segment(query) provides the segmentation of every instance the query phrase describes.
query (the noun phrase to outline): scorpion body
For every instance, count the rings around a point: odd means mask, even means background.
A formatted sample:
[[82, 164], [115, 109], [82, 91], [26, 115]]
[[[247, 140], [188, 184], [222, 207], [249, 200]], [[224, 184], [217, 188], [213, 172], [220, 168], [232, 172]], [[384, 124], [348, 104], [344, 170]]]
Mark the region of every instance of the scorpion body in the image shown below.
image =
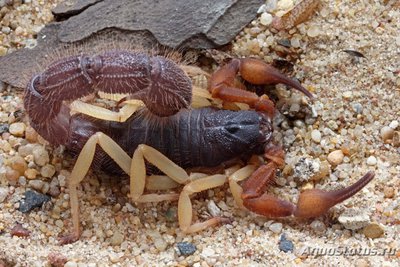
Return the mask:
[[[119, 146], [131, 156], [140, 144], [146, 144], [156, 149], [183, 168], [200, 167], [214, 167], [239, 156], [248, 156], [262, 153], [266, 144], [270, 141], [272, 134], [272, 125], [267, 117], [257, 111], [240, 111], [220, 110], [213, 108], [199, 108], [201, 109], [182, 110], [175, 115], [163, 118], [148, 118], [152, 115], [146, 110], [136, 113], [123, 123], [89, 119], [85, 116], [79, 115], [71, 117], [70, 132], [71, 134], [65, 144], [67, 149], [74, 154], [79, 154], [83, 146], [87, 142], [88, 138], [97, 132], [103, 132], [117, 142]], [[101, 151], [96, 150], [94, 164], [110, 171], [115, 171], [115, 163]]]
[[[300, 193], [297, 205], [280, 199], [265, 192], [265, 187], [274, 181], [276, 170], [284, 165], [284, 153], [281, 147], [272, 144], [271, 139], [273, 129], [271, 123], [275, 109], [274, 104], [266, 95], [260, 96], [242, 89], [234, 79], [239, 72], [245, 81], [255, 84], [270, 84], [283, 83], [296, 89], [313, 99], [312, 94], [294, 80], [288, 78], [272, 67], [257, 59], [234, 59], [214, 73], [210, 79], [209, 88], [212, 98], [218, 98], [224, 101], [247, 103], [253, 111], [230, 111], [211, 108], [189, 109], [192, 97], [192, 82], [177, 64], [163, 57], [138, 52], [118, 51], [109, 51], [95, 56], [82, 55], [61, 59], [53, 63], [43, 72], [32, 77], [25, 90], [24, 105], [30, 118], [31, 126], [45, 139], [54, 145], [64, 145], [72, 152], [79, 155], [69, 178], [68, 187], [70, 198], [73, 232], [61, 239], [61, 243], [71, 243], [80, 237], [78, 191], [78, 185], [84, 178], [90, 166], [98, 168], [114, 169], [116, 163], [122, 170], [130, 175], [130, 197], [137, 202], [151, 202], [177, 199], [177, 194], [145, 194], [146, 176], [145, 159], [177, 183], [184, 185], [178, 200], [178, 216], [180, 228], [186, 233], [196, 232], [227, 220], [219, 217], [212, 218], [206, 221], [192, 224], [191, 194], [223, 185], [227, 179], [226, 175], [218, 174], [193, 180], [183, 168], [196, 167], [212, 167], [234, 158], [256, 154], [262, 154], [266, 161], [259, 166], [245, 166], [228, 177], [232, 194], [237, 204], [259, 214], [271, 217], [295, 216], [302, 218], [317, 217], [327, 212], [330, 208], [355, 194], [373, 179], [374, 174], [369, 172], [351, 186], [335, 191], [325, 191], [318, 189], [310, 189]], [[69, 105], [71, 101], [100, 92], [121, 93], [144, 102], [147, 108], [134, 114], [124, 122], [114, 122], [91, 118], [84, 114], [71, 115]], [[171, 187], [161, 186], [156, 189], [167, 189]], [[98, 144], [103, 150], [95, 149]]]

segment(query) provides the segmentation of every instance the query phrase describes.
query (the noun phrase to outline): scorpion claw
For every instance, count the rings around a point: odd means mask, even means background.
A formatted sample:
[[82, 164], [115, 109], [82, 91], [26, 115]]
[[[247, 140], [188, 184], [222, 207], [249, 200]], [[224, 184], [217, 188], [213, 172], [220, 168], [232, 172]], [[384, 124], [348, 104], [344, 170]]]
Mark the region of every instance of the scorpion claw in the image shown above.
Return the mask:
[[213, 97], [217, 97], [223, 100], [234, 102], [240, 102], [248, 104], [260, 111], [265, 111], [268, 115], [273, 114], [274, 106], [272, 102], [265, 96], [260, 97], [256, 94], [245, 90], [240, 89], [235, 86], [235, 77], [238, 72], [241, 75], [243, 79], [253, 84], [259, 85], [268, 84], [276, 84], [281, 83], [293, 87], [313, 100], [314, 96], [298, 82], [287, 77], [271, 66], [258, 59], [244, 58], [246, 59], [235, 59], [215, 72], [211, 77], [209, 89]]
[[276, 170], [281, 162], [279, 159], [283, 159], [284, 155], [283, 150], [276, 146], [270, 146], [266, 151], [266, 157], [272, 161], [266, 165], [262, 165], [242, 184], [243, 192], [241, 196], [244, 206], [248, 209], [256, 213], [269, 217], [283, 217], [293, 215], [300, 218], [311, 218], [320, 216], [327, 212], [333, 206], [349, 198], [358, 192], [374, 178], [375, 174], [371, 171], [366, 174], [354, 184], [343, 189], [332, 191], [326, 191], [318, 189], [314, 189], [306, 190], [300, 194], [298, 201], [297, 206], [289, 202], [270, 195], [263, 192], [264, 188], [273, 182]]
[[312, 189], [304, 191], [300, 194], [296, 210], [294, 213], [295, 217], [306, 218], [317, 217], [327, 212], [330, 208], [339, 203], [349, 198], [355, 194], [359, 191], [374, 178], [374, 173], [370, 171], [366, 174], [354, 184], [348, 187], [339, 190], [331, 191], [326, 191], [318, 189]]
[[256, 59], [249, 58], [245, 58], [240, 60], [240, 66], [239, 71], [242, 77], [247, 81], [251, 83], [259, 85], [266, 84], [276, 84], [281, 83], [296, 89], [312, 99], [315, 97], [297, 81], [289, 78], [284, 75], [275, 68], [267, 64], [260, 60]]

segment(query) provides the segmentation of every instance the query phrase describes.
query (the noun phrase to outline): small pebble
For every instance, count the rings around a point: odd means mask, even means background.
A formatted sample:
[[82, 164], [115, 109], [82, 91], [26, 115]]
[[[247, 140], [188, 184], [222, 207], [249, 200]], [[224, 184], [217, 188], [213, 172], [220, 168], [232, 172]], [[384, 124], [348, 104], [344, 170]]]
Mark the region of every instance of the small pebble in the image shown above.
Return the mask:
[[16, 223], [16, 225], [12, 228], [10, 233], [11, 233], [12, 236], [25, 237], [29, 236], [30, 235], [30, 231], [24, 228], [20, 223]]
[[294, 1], [290, 0], [281, 0], [277, 2], [277, 9], [282, 10], [286, 10], [284, 11], [288, 10], [292, 9], [292, 8], [294, 5]]
[[383, 191], [384, 193], [385, 198], [393, 198], [395, 194], [395, 191], [393, 187], [391, 186], [385, 186]]
[[221, 216], [221, 211], [219, 207], [217, 206], [213, 200], [210, 200], [207, 204], [207, 206], [208, 210], [213, 217], [216, 217]]
[[10, 160], [10, 167], [15, 170], [20, 174], [18, 175], [24, 175], [24, 172], [27, 170], [28, 166], [25, 160], [20, 156], [19, 155], [12, 157]]
[[0, 187], [0, 203], [3, 203], [7, 197], [9, 192], [9, 191], [8, 187]]
[[312, 25], [307, 31], [307, 35], [310, 37], [315, 37], [319, 35], [320, 33], [320, 31], [318, 27], [314, 25]]
[[394, 133], [392, 141], [392, 145], [395, 147], [400, 147], [400, 132], [398, 131], [394, 132]]
[[26, 140], [32, 143], [36, 143], [38, 140], [38, 135], [36, 131], [30, 126], [27, 126], [25, 132], [25, 136]]
[[28, 169], [24, 172], [24, 176], [29, 179], [35, 179], [37, 176], [39, 172], [35, 169], [30, 168]]
[[359, 267], [370, 267], [370, 265], [366, 259], [361, 259], [363, 258], [359, 259], [356, 261], [356, 266]]
[[47, 196], [39, 193], [32, 190], [27, 190], [24, 195], [25, 197], [24, 199], [20, 201], [19, 211], [23, 212], [24, 213], [28, 212], [37, 207], [41, 207], [44, 202], [50, 201], [50, 197]]
[[49, 164], [46, 164], [46, 165], [42, 167], [41, 171], [41, 175], [46, 178], [50, 178], [55, 174], [55, 170], [56, 171], [54, 166]]
[[50, 252], [47, 258], [49, 262], [52, 267], [63, 267], [67, 261], [67, 257], [62, 254], [58, 252]]
[[264, 14], [263, 12], [260, 18], [260, 23], [265, 26], [267, 26], [271, 24], [273, 19], [272, 15], [268, 13], [265, 12]]
[[6, 132], [9, 132], [9, 124], [7, 123], [0, 123], [0, 134], [2, 134]]
[[362, 228], [366, 226], [370, 221], [368, 214], [364, 213], [359, 213], [361, 212], [355, 209], [347, 209], [338, 217], [338, 221], [347, 229], [352, 230], [357, 230]]
[[319, 220], [314, 220], [310, 225], [310, 226], [314, 231], [318, 232], [322, 233], [320, 232], [325, 232], [326, 228], [325, 224]]
[[319, 130], [315, 129], [313, 131], [312, 129], [311, 136], [312, 140], [316, 143], [320, 143], [321, 139], [321, 132]]
[[371, 166], [375, 166], [377, 164], [377, 160], [376, 157], [372, 156], [368, 157], [367, 161], [367, 165]]
[[149, 236], [152, 240], [154, 245], [160, 252], [165, 251], [168, 245], [167, 243], [161, 235], [159, 231], [153, 230], [151, 230], [147, 232]]
[[72, 261], [69, 261], [65, 263], [64, 267], [78, 267], [78, 264], [77, 263]]
[[280, 238], [279, 244], [279, 248], [281, 252], [282, 251], [286, 253], [290, 251], [291, 252], [293, 252], [294, 248], [294, 245], [292, 241], [286, 239], [286, 235], [284, 234], [282, 234]]
[[19, 172], [15, 170], [11, 169], [7, 169], [6, 174], [6, 178], [11, 184], [15, 184], [18, 179], [20, 176]]
[[295, 48], [299, 48], [301, 46], [300, 39], [295, 37], [293, 37], [292, 39], [291, 37], [290, 44], [291, 46]]
[[363, 228], [363, 234], [368, 238], [372, 238], [372, 239], [381, 237], [384, 233], [384, 230], [381, 225], [380, 225], [376, 223], [372, 223]]
[[119, 231], [115, 231], [112, 235], [110, 239], [110, 244], [113, 246], [117, 246], [121, 245], [122, 241], [123, 243], [124, 237]]
[[41, 191], [43, 187], [44, 183], [44, 181], [35, 179], [36, 180], [30, 180], [28, 184], [30, 188], [34, 189], [38, 191]]
[[269, 228], [273, 233], [278, 234], [282, 231], [283, 226], [282, 223], [272, 223], [269, 227]]
[[206, 247], [206, 249], [205, 247], [201, 253], [201, 255], [205, 258], [211, 257], [215, 255], [215, 250], [209, 247]]
[[352, 92], [350, 91], [345, 91], [343, 94], [343, 98], [348, 99], [350, 99], [352, 96]]
[[341, 164], [343, 160], [344, 156], [343, 152], [340, 150], [336, 150], [327, 155], [327, 159], [329, 163], [336, 166], [337, 165]]
[[110, 253], [109, 256], [111, 262], [114, 263], [118, 263], [120, 260], [121, 256], [119, 254], [115, 253]]
[[389, 124], [389, 127], [395, 130], [397, 130], [395, 129], [399, 126], [399, 122], [395, 120], [393, 121]]
[[43, 166], [49, 163], [49, 156], [48, 152], [43, 148], [45, 147], [39, 146], [35, 146], [35, 147], [32, 153], [33, 153], [35, 163], [40, 166]]
[[9, 132], [15, 136], [20, 137], [22, 137], [24, 135], [26, 127], [24, 123], [18, 122], [14, 123], [12, 123], [9, 128]]
[[386, 141], [393, 138], [394, 133], [394, 129], [389, 126], [386, 126], [382, 127], [380, 132], [382, 140], [385, 142]]
[[196, 246], [191, 243], [187, 242], [180, 242], [176, 244], [180, 254], [184, 256], [188, 256], [193, 254], [197, 251]]

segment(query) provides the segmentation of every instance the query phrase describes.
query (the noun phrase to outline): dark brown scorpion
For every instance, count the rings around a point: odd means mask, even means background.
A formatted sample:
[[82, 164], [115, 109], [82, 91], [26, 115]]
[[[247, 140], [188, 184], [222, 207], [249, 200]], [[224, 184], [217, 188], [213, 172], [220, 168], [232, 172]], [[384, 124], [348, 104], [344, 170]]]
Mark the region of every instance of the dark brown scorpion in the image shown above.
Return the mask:
[[[149, 56], [145, 53], [116, 50], [94, 56], [80, 55], [62, 59], [52, 64], [43, 72], [32, 77], [25, 91], [24, 105], [30, 118], [31, 126], [45, 139], [54, 145], [65, 145], [67, 149], [79, 155], [68, 182], [73, 226], [73, 233], [60, 239], [62, 243], [74, 242], [80, 235], [77, 187], [86, 174], [90, 166], [110, 168], [116, 163], [122, 170], [130, 175], [130, 197], [137, 202], [159, 201], [177, 199], [177, 194], [143, 194], [147, 183], [145, 159], [166, 174], [170, 178], [158, 177], [156, 181], [157, 189], [171, 188], [171, 183], [185, 184], [178, 201], [178, 213], [180, 228], [186, 233], [195, 232], [224, 221], [224, 218], [212, 218], [204, 222], [192, 224], [192, 205], [190, 199], [191, 194], [223, 185], [227, 179], [226, 175], [218, 174], [192, 180], [184, 169], [191, 167], [213, 167], [237, 157], [262, 153], [267, 163], [257, 167], [249, 165], [238, 170], [229, 176], [229, 183], [236, 202], [254, 212], [270, 217], [294, 216], [303, 218], [318, 217], [336, 204], [350, 197], [363, 188], [375, 176], [371, 171], [353, 185], [343, 189], [329, 192], [317, 189], [310, 189], [302, 192], [296, 205], [265, 193], [265, 187], [273, 181], [276, 170], [284, 165], [284, 154], [281, 148], [271, 143], [274, 104], [264, 95], [260, 97], [254, 93], [236, 87], [235, 78], [238, 72], [244, 80], [254, 84], [271, 84], [282, 83], [295, 88], [308, 96], [313, 96], [296, 81], [289, 79], [272, 67], [257, 59], [235, 59], [215, 72], [210, 79], [209, 90], [213, 97], [232, 102], [247, 103], [254, 110], [234, 111], [211, 108], [190, 109], [192, 94], [191, 80], [175, 62], [160, 56]], [[82, 114], [70, 115], [69, 102], [97, 92], [121, 93], [130, 98], [142, 100], [147, 107], [130, 116], [124, 123], [92, 118]], [[148, 123], [149, 117], [156, 118], [157, 123]], [[237, 183], [249, 177], [241, 186]], [[102, 148], [96, 150], [96, 144]]]

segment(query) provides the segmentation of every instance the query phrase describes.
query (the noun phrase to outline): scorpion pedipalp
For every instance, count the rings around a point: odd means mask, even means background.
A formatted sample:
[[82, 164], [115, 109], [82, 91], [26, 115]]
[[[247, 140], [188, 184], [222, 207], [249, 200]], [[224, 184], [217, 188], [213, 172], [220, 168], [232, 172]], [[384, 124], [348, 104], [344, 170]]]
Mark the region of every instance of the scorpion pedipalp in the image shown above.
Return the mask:
[[287, 85], [296, 89], [312, 99], [313, 99], [313, 95], [298, 82], [287, 77], [271, 66], [260, 60], [251, 58], [246, 58], [242, 59], [233, 59], [231, 62], [220, 68], [213, 74], [210, 80], [209, 89], [213, 97], [232, 102], [240, 102], [248, 104], [257, 110], [263, 111], [271, 117], [274, 115], [274, 104], [264, 95], [260, 97], [256, 94], [248, 91], [237, 88], [234, 86], [235, 76], [239, 73], [243, 79], [253, 84], [259, 85], [270, 84], [276, 84], [281, 83]]

